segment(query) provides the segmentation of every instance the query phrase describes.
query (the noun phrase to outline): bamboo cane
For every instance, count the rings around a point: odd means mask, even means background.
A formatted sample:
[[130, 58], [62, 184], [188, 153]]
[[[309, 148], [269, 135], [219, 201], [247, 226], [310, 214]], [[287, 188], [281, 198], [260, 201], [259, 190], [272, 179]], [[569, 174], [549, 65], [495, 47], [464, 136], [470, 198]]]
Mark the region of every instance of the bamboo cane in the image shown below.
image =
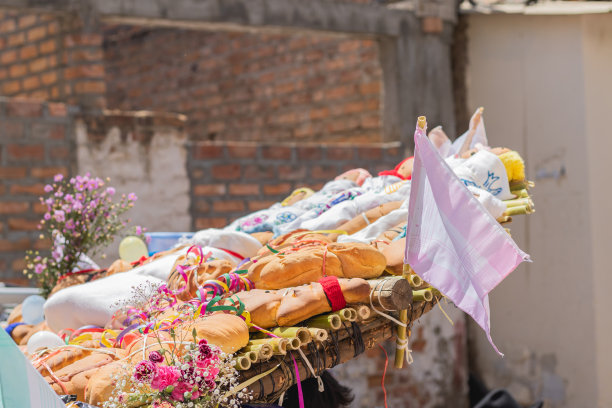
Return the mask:
[[371, 317], [372, 313], [371, 309], [368, 306], [364, 305], [359, 305], [356, 310], [359, 320], [362, 321], [369, 319]]
[[431, 288], [427, 288], [421, 290], [413, 291], [413, 301], [425, 301], [429, 302], [429, 301], [433, 300], [433, 291], [435, 291]]
[[341, 318], [337, 315], [330, 314], [324, 315], [317, 316], [308, 320], [307, 325], [309, 327], [319, 328], [327, 330], [338, 330], [341, 326]]
[[287, 339], [288, 341], [287, 350], [297, 350], [301, 347], [302, 343], [300, 341], [297, 337], [293, 337], [295, 338]]
[[308, 328], [308, 330], [315, 341], [320, 342], [326, 341], [328, 337], [329, 336], [327, 331], [323, 329], [317, 328]]
[[311, 335], [306, 327], [278, 327], [270, 331], [274, 334], [280, 337], [292, 338], [293, 337], [298, 337], [303, 344], [305, 344], [311, 341]]
[[356, 315], [357, 317], [356, 311], [352, 308], [345, 308], [334, 312], [330, 313], [330, 315], [336, 315], [340, 317], [341, 321], [347, 321], [351, 322], [356, 320]]
[[262, 344], [266, 344], [271, 346], [274, 354], [286, 355], [287, 348], [289, 341], [287, 338], [268, 338], [266, 339], [254, 339], [250, 340], [249, 345], [255, 346]]
[[248, 370], [251, 366], [251, 360], [247, 357], [244, 355], [240, 355], [234, 359], [234, 367], [238, 370]]
[[266, 360], [270, 358], [274, 353], [273, 348], [270, 344], [246, 344], [248, 345], [241, 350], [246, 351], [244, 352], [254, 351], [258, 353], [260, 359], [264, 359]]

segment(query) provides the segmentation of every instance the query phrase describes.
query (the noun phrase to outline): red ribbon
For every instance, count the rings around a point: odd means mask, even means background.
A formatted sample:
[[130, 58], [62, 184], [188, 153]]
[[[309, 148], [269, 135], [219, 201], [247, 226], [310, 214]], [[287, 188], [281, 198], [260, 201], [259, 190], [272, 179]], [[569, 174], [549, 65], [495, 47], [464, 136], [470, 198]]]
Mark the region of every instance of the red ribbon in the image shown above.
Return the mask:
[[216, 248], [223, 251], [237, 258], [242, 261], [243, 259], [244, 261], [245, 257], [241, 255], [236, 252], [227, 249], [221, 248]]
[[321, 278], [318, 282], [322, 285], [325, 294], [328, 300], [333, 311], [341, 310], [346, 307], [346, 301], [344, 297], [343, 293], [338, 281], [338, 278], [334, 276], [329, 276]]

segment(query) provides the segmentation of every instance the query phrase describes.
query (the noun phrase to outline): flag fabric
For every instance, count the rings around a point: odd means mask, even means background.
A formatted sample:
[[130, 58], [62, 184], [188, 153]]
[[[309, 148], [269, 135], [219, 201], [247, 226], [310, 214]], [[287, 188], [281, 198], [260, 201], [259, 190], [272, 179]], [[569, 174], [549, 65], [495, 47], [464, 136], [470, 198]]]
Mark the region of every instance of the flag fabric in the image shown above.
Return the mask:
[[415, 145], [415, 156], [409, 205], [407, 240], [405, 260], [418, 275], [450, 299], [458, 307], [467, 313], [482, 327], [494, 349], [501, 354], [491, 339], [490, 328], [490, 315], [488, 293], [522, 262], [529, 260], [529, 255], [521, 251], [504, 229], [485, 209], [449, 167], [426, 136], [425, 129], [417, 128], [414, 135]]
[[0, 408], [65, 408], [65, 405], [51, 387], [41, 375], [33, 366], [30, 361], [26, 358], [12, 339], [4, 329], [0, 328], [0, 380]]

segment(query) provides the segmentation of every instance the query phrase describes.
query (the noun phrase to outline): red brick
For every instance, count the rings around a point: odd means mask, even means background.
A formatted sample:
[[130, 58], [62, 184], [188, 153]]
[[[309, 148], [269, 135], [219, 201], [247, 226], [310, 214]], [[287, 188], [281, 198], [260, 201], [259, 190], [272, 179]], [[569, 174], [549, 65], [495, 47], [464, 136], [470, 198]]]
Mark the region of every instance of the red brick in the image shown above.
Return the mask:
[[44, 54], [54, 52], [56, 49], [56, 40], [54, 39], [50, 39], [39, 44], [39, 51]]
[[339, 44], [338, 49], [341, 53], [350, 52], [355, 51], [360, 49], [363, 44], [364, 43], [360, 40], [344, 40]]
[[3, 80], [7, 78], [8, 76], [8, 69], [4, 68], [0, 68], [0, 80]]
[[338, 147], [332, 147], [328, 146], [326, 150], [326, 155], [327, 159], [334, 160], [351, 160], [354, 158], [354, 154], [352, 146]]
[[61, 174], [67, 176], [68, 172], [66, 167], [58, 166], [52, 167], [36, 167], [30, 168], [30, 176], [38, 178], [52, 178], [57, 174]]
[[27, 238], [23, 238], [18, 240], [3, 240], [5, 239], [0, 240], [0, 251], [23, 251], [31, 248], [31, 241]]
[[244, 171], [244, 178], [250, 180], [269, 180], [275, 178], [275, 171], [273, 167], [261, 165], [246, 165]]
[[16, 27], [15, 21], [10, 19], [6, 19], [8, 20], [0, 21], [0, 32], [5, 33], [15, 31]]
[[298, 160], [317, 160], [321, 159], [322, 155], [321, 150], [319, 147], [311, 146], [309, 147], [299, 147], [297, 148], [297, 152]]
[[225, 227], [228, 223], [226, 218], [218, 217], [212, 217], [210, 218], [197, 218], [195, 221], [195, 225], [196, 229], [217, 228], [221, 228]]
[[40, 81], [38, 77], [34, 76], [35, 77], [30, 77], [26, 78], [23, 82], [23, 87], [25, 91], [30, 90], [36, 88], [40, 86]]
[[443, 30], [443, 20], [439, 17], [427, 16], [422, 18], [421, 19], [421, 28], [423, 33], [430, 34], [440, 34]]
[[257, 151], [257, 146], [253, 145], [228, 144], [227, 144], [227, 149], [230, 157], [235, 158], [255, 158]]
[[39, 239], [34, 242], [33, 247], [36, 250], [43, 250], [51, 248], [52, 243], [50, 239], [44, 238], [46, 239]]
[[225, 164], [223, 165], [217, 165], [213, 166], [211, 171], [213, 178], [217, 179], [226, 180], [239, 179], [241, 175], [241, 168], [240, 164]]
[[22, 167], [0, 167], [0, 179], [17, 179], [26, 177], [27, 169], [28, 168]]
[[51, 159], [68, 159], [70, 156], [70, 152], [69, 148], [62, 146], [54, 146], [56, 147], [51, 147], [49, 150], [49, 155]]
[[229, 191], [230, 195], [255, 195], [259, 194], [259, 185], [255, 184], [229, 184]]
[[0, 54], [0, 61], [3, 65], [7, 65], [12, 63], [16, 61], [17, 59], [17, 51], [15, 50], [9, 50]]
[[[3, 282], [8, 283], [19, 286], [30, 286], [33, 284], [25, 277], [3, 277]], [[6, 267], [2, 268], [5, 269]]]
[[292, 149], [291, 147], [283, 146], [266, 146], [262, 148], [262, 154], [264, 159], [283, 159], [287, 160], [291, 159], [291, 155]]
[[7, 147], [7, 151], [10, 157], [14, 159], [21, 160], [42, 160], [44, 157], [44, 149], [43, 145], [25, 145], [9, 144]]
[[358, 157], [362, 159], [381, 159], [382, 157], [382, 149], [379, 147], [361, 147], [357, 149], [358, 153]]
[[269, 195], [277, 195], [286, 194], [290, 193], [292, 189], [292, 185], [289, 183], [279, 183], [281, 184], [267, 185], [263, 185], [263, 190], [264, 194]]
[[344, 98], [355, 94], [355, 90], [353, 86], [347, 85], [338, 86], [333, 88], [328, 89], [325, 93], [325, 98], [330, 100]]
[[0, 214], [17, 214], [25, 212], [29, 209], [29, 204], [26, 202], [0, 202]]
[[10, 194], [23, 194], [44, 195], [44, 184], [40, 183], [35, 184], [27, 185], [14, 185], [10, 187]]
[[24, 270], [26, 266], [25, 259], [21, 258], [17, 258], [19, 259], [14, 260], [11, 264], [12, 269], [16, 271], [20, 271]]
[[20, 81], [9, 81], [11, 82], [6, 82], [2, 84], [2, 92], [6, 95], [12, 95], [16, 93], [21, 90], [21, 86]]
[[250, 211], [257, 211], [268, 208], [274, 204], [275, 204], [275, 201], [265, 200], [261, 201], [257, 200], [255, 201], [249, 200], [248, 205], [249, 212]]
[[376, 114], [374, 115], [362, 115], [361, 118], [361, 127], [365, 129], [379, 128], [381, 127], [380, 116]]
[[106, 86], [105, 82], [101, 81], [83, 81], [76, 84], [74, 88], [76, 93], [81, 94], [93, 93], [97, 93], [104, 94], [106, 91]]
[[23, 33], [19, 33], [15, 34], [9, 35], [8, 40], [8, 45], [9, 47], [16, 46], [23, 44], [25, 41], [25, 34]]
[[[49, 113], [50, 116], [59, 117], [63, 117], [67, 116], [67, 108], [65, 104], [61, 103], [47, 103], [47, 106]], [[43, 76], [43, 82], [44, 80], [44, 74]]]
[[23, 28], [31, 26], [35, 24], [37, 20], [37, 16], [34, 14], [28, 14], [19, 18], [19, 28]]
[[42, 115], [42, 105], [40, 102], [23, 100], [12, 100], [7, 103], [6, 108], [8, 116], [33, 117], [37, 117]]
[[9, 75], [13, 78], [19, 78], [25, 76], [27, 73], [27, 66], [24, 64], [16, 64], [9, 67]]
[[30, 29], [27, 33], [27, 38], [29, 42], [33, 42], [41, 39], [45, 37], [46, 35], [47, 30], [45, 26], [41, 26]]
[[45, 70], [48, 66], [48, 61], [46, 57], [42, 57], [32, 61], [29, 64], [29, 68], [30, 72], [36, 73]]
[[58, 77], [56, 72], [52, 71], [51, 72], [47, 72], [41, 75], [41, 80], [44, 85], [49, 85], [54, 83], [57, 82]]
[[101, 45], [102, 41], [102, 35], [97, 33], [81, 33], [77, 34], [67, 35], [64, 38], [64, 45], [67, 47], [71, 47], [76, 45], [93, 46]]
[[96, 78], [104, 78], [105, 71], [103, 65], [95, 64], [97, 65], [88, 65], [71, 67], [67, 67], [64, 71], [64, 79], [73, 79]]
[[380, 94], [381, 90], [381, 83], [379, 82], [373, 82], [369, 83], [361, 84], [359, 86], [359, 92], [364, 95], [376, 94]]
[[310, 171], [310, 175], [311, 175], [310, 179], [320, 179], [329, 180], [334, 178], [338, 175], [338, 171], [335, 167], [327, 166], [313, 166]]
[[239, 200], [226, 200], [224, 201], [217, 201], [213, 203], [213, 211], [218, 212], [237, 212], [244, 211], [244, 202]]
[[37, 49], [35, 45], [28, 45], [20, 49], [20, 59], [29, 59], [35, 57], [38, 53]]
[[47, 211], [47, 207], [46, 204], [43, 204], [39, 202], [34, 202], [36, 203], [32, 203], [32, 211], [36, 214], [43, 214]]
[[210, 211], [210, 204], [206, 201], [201, 200], [197, 200], [193, 202], [193, 208], [196, 213], [206, 213]]
[[34, 231], [38, 229], [39, 222], [35, 220], [30, 220], [22, 218], [8, 218], [8, 225], [9, 229], [16, 231]]
[[325, 107], [321, 107], [323, 108], [314, 108], [310, 110], [310, 119], [315, 120], [327, 118], [329, 115], [329, 108]]
[[193, 194], [197, 196], [215, 196], [224, 195], [226, 192], [226, 186], [222, 184], [213, 184], [209, 185], [195, 185], [193, 189]]
[[197, 160], [205, 159], [218, 158], [223, 158], [223, 146], [216, 145], [202, 144], [198, 144], [192, 148], [193, 153], [193, 158]]
[[279, 179], [284, 180], [306, 180], [306, 167], [302, 166], [296, 167], [288, 166], [279, 166], [278, 171], [278, 175]]

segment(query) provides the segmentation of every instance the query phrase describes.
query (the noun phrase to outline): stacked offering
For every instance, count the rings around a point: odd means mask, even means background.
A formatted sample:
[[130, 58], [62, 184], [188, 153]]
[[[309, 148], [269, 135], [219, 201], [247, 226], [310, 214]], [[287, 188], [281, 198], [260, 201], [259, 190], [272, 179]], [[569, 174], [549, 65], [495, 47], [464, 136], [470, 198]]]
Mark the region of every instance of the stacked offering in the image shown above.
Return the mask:
[[[404, 262], [413, 158], [409, 158], [375, 178], [363, 169], [352, 170], [327, 183], [319, 192], [301, 188], [281, 203], [237, 220], [223, 230], [203, 230], [175, 248], [130, 262], [119, 258], [108, 269], [82, 270], [76, 268], [44, 282], [53, 282], [44, 306], [44, 321], [32, 322], [30, 304], [17, 307], [9, 318], [7, 330], [56, 392], [101, 407], [239, 406], [245, 402], [275, 402], [292, 385], [360, 355], [364, 350], [396, 335], [399, 343], [396, 365], [401, 368], [412, 324], [445, 296], [420, 278]], [[465, 137], [452, 145], [437, 128], [429, 136], [448, 164], [483, 206], [483, 214], [507, 226], [514, 216], [534, 212], [528, 190], [534, 184], [526, 180], [523, 161], [517, 153], [504, 148], [488, 149], [477, 139], [481, 110]], [[51, 189], [64, 189], [78, 182], [60, 180]]]

